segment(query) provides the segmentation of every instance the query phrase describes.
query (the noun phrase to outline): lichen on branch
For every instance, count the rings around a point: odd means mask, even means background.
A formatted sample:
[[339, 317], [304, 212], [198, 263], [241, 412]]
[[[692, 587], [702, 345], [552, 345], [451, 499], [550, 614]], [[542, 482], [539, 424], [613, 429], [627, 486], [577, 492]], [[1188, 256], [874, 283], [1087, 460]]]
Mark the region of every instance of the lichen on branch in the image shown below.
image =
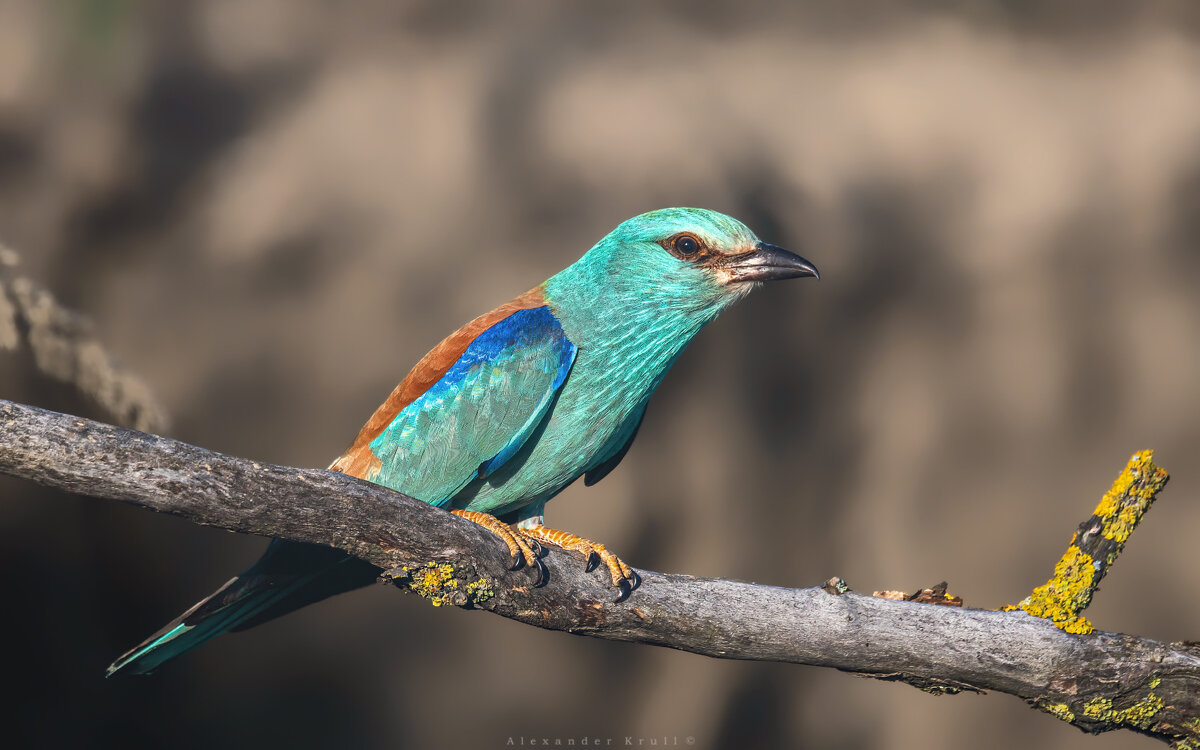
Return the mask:
[[[607, 573], [588, 569], [574, 553], [545, 549], [545, 579], [526, 568], [509, 569], [509, 555], [499, 538], [468, 521], [397, 492], [335, 472], [265, 464], [110, 425], [0, 400], [0, 472], [73, 492], [118, 500], [228, 530], [336, 547], [385, 571], [384, 578], [439, 605], [455, 605], [486, 611], [530, 625], [594, 637], [664, 646], [714, 657], [809, 664], [908, 684], [930, 692], [997, 691], [1011, 694], [1087, 732], [1129, 729], [1188, 750], [1200, 746], [1200, 646], [1115, 633], [1070, 634], [1057, 622], [1018, 611], [994, 611], [952, 605], [940, 584], [903, 601], [856, 594], [836, 577], [823, 587], [785, 588], [727, 580], [637, 571], [642, 583], [627, 602], [614, 603]], [[1076, 617], [1167, 476], [1140, 452], [1096, 512], [1076, 533], [1070, 558], [1041, 594], [1044, 605]]]
[[1081, 614], [1090, 603], [1099, 583], [1122, 550], [1125, 543], [1168, 480], [1168, 473], [1154, 464], [1151, 449], [1135, 453], [1090, 517], [1079, 525], [1066, 551], [1057, 563], [1052, 577], [1017, 605], [1008, 605], [1005, 610], [1021, 609], [1035, 616], [1049, 620], [1068, 633], [1087, 634], [1094, 631], [1092, 624]]

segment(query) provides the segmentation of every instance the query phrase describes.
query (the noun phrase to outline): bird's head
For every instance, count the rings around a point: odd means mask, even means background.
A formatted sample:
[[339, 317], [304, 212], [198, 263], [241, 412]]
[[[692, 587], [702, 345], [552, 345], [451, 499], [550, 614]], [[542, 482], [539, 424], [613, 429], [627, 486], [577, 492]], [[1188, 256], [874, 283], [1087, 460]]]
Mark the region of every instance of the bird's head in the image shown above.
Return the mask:
[[695, 208], [666, 208], [642, 214], [620, 224], [565, 273], [563, 280], [588, 289], [591, 294], [617, 301], [626, 309], [643, 301], [653, 309], [683, 313], [703, 325], [764, 281], [819, 275], [814, 266], [796, 254], [763, 242], [740, 221], [715, 211]]

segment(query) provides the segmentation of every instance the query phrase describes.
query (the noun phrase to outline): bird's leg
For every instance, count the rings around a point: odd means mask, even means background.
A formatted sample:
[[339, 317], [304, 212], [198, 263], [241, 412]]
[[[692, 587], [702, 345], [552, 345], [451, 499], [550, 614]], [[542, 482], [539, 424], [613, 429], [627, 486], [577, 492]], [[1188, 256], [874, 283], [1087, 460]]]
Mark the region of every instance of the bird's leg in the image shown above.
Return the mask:
[[517, 530], [518, 535], [539, 543], [547, 543], [564, 549], [582, 553], [590, 564], [593, 553], [606, 566], [611, 576], [613, 585], [621, 588], [634, 586], [636, 579], [633, 570], [625, 563], [612, 553], [602, 544], [596, 543], [571, 533], [547, 528], [539, 523], [535, 525], [520, 525]]
[[465, 510], [454, 509], [449, 512], [464, 518], [490, 531], [501, 538], [509, 548], [509, 552], [515, 563], [519, 559], [523, 560], [526, 565], [540, 570], [539, 562], [536, 554], [526, 538], [520, 533], [515, 532], [512, 528], [491, 514]]

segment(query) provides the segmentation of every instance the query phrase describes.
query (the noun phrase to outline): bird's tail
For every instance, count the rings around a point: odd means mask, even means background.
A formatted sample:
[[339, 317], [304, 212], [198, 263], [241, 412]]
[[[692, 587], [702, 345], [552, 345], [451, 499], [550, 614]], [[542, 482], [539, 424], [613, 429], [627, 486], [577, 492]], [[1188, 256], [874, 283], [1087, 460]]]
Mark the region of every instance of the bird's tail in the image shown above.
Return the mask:
[[369, 584], [376, 579], [379, 569], [332, 548], [274, 540], [263, 557], [252, 567], [227, 583], [118, 659], [107, 669], [106, 676], [122, 673], [148, 674], [165, 662], [227, 632], [244, 630], [331, 595]]
[[196, 647], [219, 635], [229, 631], [272, 604], [279, 598], [286, 595], [287, 590], [270, 589], [254, 591], [241, 576], [232, 579], [214, 593], [165, 626], [143, 642], [120, 657], [107, 669], [106, 677], [122, 671], [134, 674], [149, 674], [164, 662]]

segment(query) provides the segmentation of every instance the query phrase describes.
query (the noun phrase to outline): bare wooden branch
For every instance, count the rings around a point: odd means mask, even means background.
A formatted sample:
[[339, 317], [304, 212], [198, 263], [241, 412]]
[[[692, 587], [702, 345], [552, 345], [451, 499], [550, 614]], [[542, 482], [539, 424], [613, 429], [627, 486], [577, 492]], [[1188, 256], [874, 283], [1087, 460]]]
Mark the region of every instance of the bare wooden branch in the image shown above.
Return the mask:
[[507, 550], [498, 539], [468, 522], [393, 491], [330, 471], [282, 467], [223, 455], [176, 441], [0, 400], [0, 472], [76, 493], [118, 500], [234, 531], [332, 545], [379, 566], [391, 581], [434, 602], [482, 609], [535, 626], [603, 638], [666, 646], [715, 657], [777, 661], [828, 667], [908, 683], [934, 693], [993, 690], [1010, 693], [1090, 733], [1127, 728], [1185, 748], [1200, 747], [1200, 646], [1194, 643], [1168, 644], [1136, 636], [1102, 632], [1074, 635], [1024, 611], [995, 611], [941, 606], [858, 595], [839, 585], [792, 589], [639, 570], [642, 583], [626, 601], [616, 603], [604, 571], [585, 571], [580, 557], [553, 549], [546, 554], [547, 583], [538, 587], [532, 570], [508, 570]]

